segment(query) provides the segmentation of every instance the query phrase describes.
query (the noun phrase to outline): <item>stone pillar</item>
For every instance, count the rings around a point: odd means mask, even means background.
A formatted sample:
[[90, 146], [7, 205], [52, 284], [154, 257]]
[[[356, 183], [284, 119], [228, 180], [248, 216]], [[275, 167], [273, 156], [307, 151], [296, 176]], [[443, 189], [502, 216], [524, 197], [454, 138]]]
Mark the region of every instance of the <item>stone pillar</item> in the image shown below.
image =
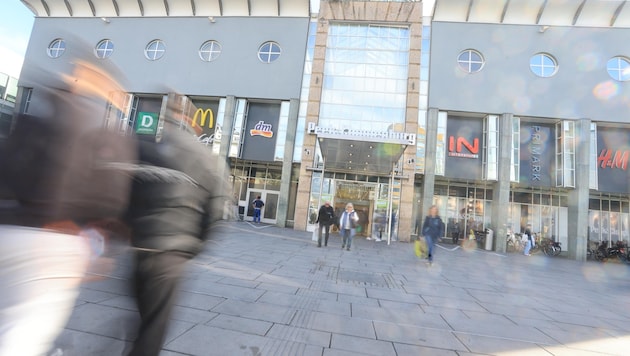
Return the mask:
[[419, 217], [421, 225], [425, 215], [428, 215], [428, 210], [433, 203], [435, 179], [436, 159], [437, 134], [439, 109], [434, 108], [429, 108], [427, 115], [426, 135], [425, 156], [425, 172], [422, 184], [422, 202], [421, 207], [417, 210], [421, 213]]
[[498, 174], [498, 180], [493, 187], [493, 198], [491, 215], [492, 217], [492, 225], [491, 229], [494, 231], [495, 247], [496, 252], [506, 253], [507, 228], [506, 223], [509, 219], [508, 212], [509, 214], [510, 178], [512, 147], [513, 125], [513, 114], [506, 113], [500, 116], [499, 129]]
[[575, 188], [570, 191], [568, 197], [568, 247], [569, 258], [580, 261], [586, 260], [586, 254], [588, 233], [589, 181], [589, 166], [591, 138], [590, 137], [590, 129], [591, 123], [590, 119], [582, 119], [576, 122], [575, 131], [575, 160], [576, 164], [575, 171]]
[[299, 109], [299, 105], [300, 103], [298, 99], [291, 99], [288, 117], [287, 130], [285, 142], [284, 159], [282, 165], [282, 171], [279, 196], [276, 220], [276, 225], [280, 227], [285, 227], [287, 222], [289, 200], [293, 158], [295, 143]]
[[234, 96], [226, 96], [226, 102], [224, 116], [222, 126], [222, 137], [220, 146], [219, 157], [223, 157], [229, 161], [228, 155], [233, 132], [233, 125], [235, 112], [236, 100]]

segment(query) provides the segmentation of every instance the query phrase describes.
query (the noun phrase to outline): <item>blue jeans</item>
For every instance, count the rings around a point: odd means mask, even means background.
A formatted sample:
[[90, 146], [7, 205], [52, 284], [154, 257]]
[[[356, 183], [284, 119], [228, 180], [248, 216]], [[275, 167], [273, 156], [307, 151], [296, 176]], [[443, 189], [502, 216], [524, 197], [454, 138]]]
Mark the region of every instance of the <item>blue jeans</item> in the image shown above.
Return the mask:
[[424, 237], [426, 242], [428, 253], [428, 261], [431, 262], [433, 261], [434, 249], [434, 238], [430, 236], [426, 235]]
[[524, 254], [527, 255], [528, 255], [532, 246], [531, 241], [528, 240], [525, 244], [524, 250]]
[[354, 233], [354, 229], [343, 229], [341, 230], [342, 238], [342, 249], [344, 246], [348, 249], [350, 249]]
[[261, 218], [261, 208], [254, 208], [254, 212], [253, 221], [256, 222], [260, 222]]

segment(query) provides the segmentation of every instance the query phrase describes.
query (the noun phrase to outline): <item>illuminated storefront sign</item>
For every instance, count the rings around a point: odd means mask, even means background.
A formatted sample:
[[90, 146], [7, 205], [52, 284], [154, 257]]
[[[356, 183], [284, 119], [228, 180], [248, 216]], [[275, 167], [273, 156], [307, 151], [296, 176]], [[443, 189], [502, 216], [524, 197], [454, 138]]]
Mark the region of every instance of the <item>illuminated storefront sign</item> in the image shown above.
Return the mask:
[[[479, 157], [479, 138], [474, 138], [472, 144], [464, 137], [449, 136], [448, 155], [455, 157], [472, 158], [476, 158], [475, 159]], [[465, 147], [466, 151], [463, 151]]]
[[267, 124], [263, 121], [260, 121], [256, 124], [255, 124], [254, 128], [250, 130], [250, 135], [253, 136], [261, 136], [267, 138], [272, 138], [273, 136], [273, 127], [271, 124]]
[[528, 184], [532, 186], [543, 186], [550, 187], [555, 185], [555, 140], [555, 125], [533, 123], [529, 122], [522, 122], [520, 131], [521, 135], [520, 140], [520, 173], [519, 182]]
[[136, 123], [137, 122], [135, 133], [141, 135], [156, 135], [159, 115], [160, 114], [151, 112], [138, 112]]
[[205, 109], [200, 108], [196, 110], [196, 111], [193, 117], [192, 126], [194, 127], [199, 126], [205, 129], [206, 125], [206, 121], [208, 121], [208, 128], [211, 129], [214, 127], [214, 114], [211, 108]]
[[601, 191], [619, 193], [630, 193], [630, 172], [628, 165], [630, 158], [630, 130], [625, 130], [620, 128], [602, 127], [597, 126], [597, 152], [598, 156], [596, 161], [598, 174], [598, 190]]
[[450, 178], [471, 179], [477, 180], [482, 178], [482, 169], [480, 140], [483, 134], [483, 123], [481, 119], [464, 117], [448, 116], [447, 120], [446, 137], [448, 137], [446, 150], [445, 165], [445, 176]]

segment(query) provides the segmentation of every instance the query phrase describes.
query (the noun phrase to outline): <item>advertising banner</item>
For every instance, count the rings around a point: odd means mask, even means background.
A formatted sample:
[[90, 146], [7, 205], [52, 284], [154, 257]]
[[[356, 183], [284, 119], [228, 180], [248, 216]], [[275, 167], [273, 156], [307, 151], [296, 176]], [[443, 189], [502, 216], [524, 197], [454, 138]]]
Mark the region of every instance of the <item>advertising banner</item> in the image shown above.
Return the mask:
[[242, 158], [246, 160], [268, 161], [270, 162], [274, 161], [274, 157], [279, 118], [280, 114], [280, 104], [256, 103], [249, 103], [247, 121], [244, 132]]
[[193, 100], [193, 104], [197, 109], [193, 112], [192, 123], [192, 127], [200, 127], [202, 130], [198, 137], [199, 141], [207, 145], [213, 143], [215, 135], [216, 125], [216, 119], [219, 105], [219, 101], [201, 101]]
[[521, 122], [520, 135], [520, 173], [519, 182], [527, 184], [531, 186], [546, 187], [550, 187], [555, 186], [555, 128], [553, 124], [543, 124], [527, 122]]
[[481, 119], [457, 117], [453, 116], [449, 116], [447, 120], [447, 150], [445, 166], [445, 176], [451, 178], [456, 178], [476, 180], [482, 179], [482, 147], [483, 123]]
[[620, 193], [630, 193], [630, 172], [628, 168], [630, 156], [630, 130], [626, 130], [619, 128], [598, 127], [597, 128], [597, 161], [598, 183], [598, 190], [603, 192]]

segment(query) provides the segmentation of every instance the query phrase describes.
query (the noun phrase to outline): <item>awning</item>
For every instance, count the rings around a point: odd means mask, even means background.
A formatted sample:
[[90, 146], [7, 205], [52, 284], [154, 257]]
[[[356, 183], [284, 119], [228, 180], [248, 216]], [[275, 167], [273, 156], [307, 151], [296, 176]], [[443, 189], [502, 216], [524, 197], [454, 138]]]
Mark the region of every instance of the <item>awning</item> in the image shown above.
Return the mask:
[[400, 158], [407, 146], [415, 144], [415, 134], [396, 132], [372, 132], [357, 130], [341, 130], [310, 127], [309, 132], [317, 135], [321, 153], [324, 160], [324, 171], [330, 171], [383, 176], [391, 175], [393, 166]]

